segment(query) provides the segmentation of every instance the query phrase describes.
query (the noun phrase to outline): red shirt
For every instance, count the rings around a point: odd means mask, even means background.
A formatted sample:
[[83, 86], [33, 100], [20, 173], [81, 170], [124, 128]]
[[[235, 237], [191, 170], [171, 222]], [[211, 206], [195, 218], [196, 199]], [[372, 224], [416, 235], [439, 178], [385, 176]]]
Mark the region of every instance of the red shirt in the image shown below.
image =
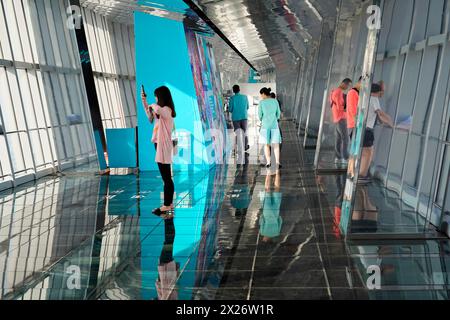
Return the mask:
[[336, 123], [346, 118], [344, 95], [344, 94], [341, 88], [336, 88], [338, 89], [333, 90], [330, 98], [332, 106], [333, 122]]
[[335, 205], [334, 211], [333, 232], [336, 238], [339, 239], [340, 239], [341, 233], [340, 226], [341, 218], [342, 210], [341, 212], [341, 207], [336, 207]]
[[356, 123], [356, 118], [358, 110], [359, 97], [359, 93], [357, 89], [353, 88], [348, 92], [347, 97], [347, 127], [350, 129], [355, 128]]

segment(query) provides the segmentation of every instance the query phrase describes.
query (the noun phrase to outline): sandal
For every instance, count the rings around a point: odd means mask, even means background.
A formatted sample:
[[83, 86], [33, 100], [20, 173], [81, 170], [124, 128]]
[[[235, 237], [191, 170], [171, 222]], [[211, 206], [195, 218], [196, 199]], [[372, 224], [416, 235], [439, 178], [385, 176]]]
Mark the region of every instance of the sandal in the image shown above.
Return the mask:
[[167, 215], [171, 215], [175, 212], [174, 211], [173, 209], [165, 211], [163, 211], [159, 208], [157, 208], [153, 210], [152, 213], [158, 216]]

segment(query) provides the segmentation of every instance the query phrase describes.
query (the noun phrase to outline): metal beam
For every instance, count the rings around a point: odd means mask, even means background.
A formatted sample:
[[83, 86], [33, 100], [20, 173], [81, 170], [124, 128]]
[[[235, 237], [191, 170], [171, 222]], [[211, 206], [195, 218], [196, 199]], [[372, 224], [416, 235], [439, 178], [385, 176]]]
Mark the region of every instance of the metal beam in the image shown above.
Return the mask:
[[195, 2], [191, 0], [183, 0], [200, 18], [214, 30], [216, 34], [222, 38], [243, 60], [254, 70], [258, 73], [258, 71], [252, 64], [234, 45], [225, 35], [211, 20]]

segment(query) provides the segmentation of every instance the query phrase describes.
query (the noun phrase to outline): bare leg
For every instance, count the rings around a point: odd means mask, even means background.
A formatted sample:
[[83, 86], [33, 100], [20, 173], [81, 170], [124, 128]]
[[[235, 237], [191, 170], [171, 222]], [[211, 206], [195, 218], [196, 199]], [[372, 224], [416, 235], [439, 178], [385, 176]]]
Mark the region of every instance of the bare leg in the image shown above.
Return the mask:
[[276, 163], [278, 166], [280, 163], [280, 144], [274, 144], [273, 146], [275, 155]]
[[354, 169], [355, 163], [354, 158], [352, 155], [349, 159], [348, 172], [348, 176], [351, 178], [355, 177], [354, 176]]
[[371, 153], [372, 148], [363, 148], [362, 153], [360, 171], [360, 176], [362, 177], [366, 177], [368, 173], [369, 168], [371, 163]]
[[265, 157], [266, 157], [267, 164], [270, 164], [271, 162], [271, 150], [270, 145], [265, 145], [265, 150], [264, 148], [265, 153]]
[[360, 166], [359, 175], [361, 177], [365, 176], [366, 166], [368, 153], [367, 155], [367, 148], [363, 148], [361, 154]]
[[265, 191], [268, 192], [270, 191], [271, 183], [271, 181], [272, 179], [270, 174], [268, 174], [266, 175], [265, 184]]
[[374, 147], [371, 147], [370, 150], [370, 154], [369, 169], [371, 164], [372, 164], [374, 156]]
[[374, 154], [374, 147], [372, 147], [368, 149], [368, 158], [367, 169], [365, 175], [366, 176], [368, 176], [370, 168], [371, 165], [373, 160]]
[[278, 170], [275, 177], [274, 185], [275, 187], [275, 191], [278, 192], [280, 191], [281, 183], [280, 178], [280, 174]]

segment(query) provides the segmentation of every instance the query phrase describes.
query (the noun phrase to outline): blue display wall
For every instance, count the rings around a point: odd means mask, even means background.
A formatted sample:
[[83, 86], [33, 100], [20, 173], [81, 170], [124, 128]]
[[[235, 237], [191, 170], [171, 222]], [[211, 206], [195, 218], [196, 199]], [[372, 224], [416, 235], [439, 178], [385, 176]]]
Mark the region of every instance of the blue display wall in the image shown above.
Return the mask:
[[[140, 12], [135, 12], [135, 19], [137, 94], [138, 140], [139, 144], [139, 165], [141, 171], [147, 171], [158, 170], [155, 161], [155, 149], [151, 142], [153, 127], [147, 117], [140, 97], [141, 86], [144, 85], [150, 103], [154, 103], [153, 90], [165, 84], [171, 90], [178, 115], [175, 121], [177, 132], [181, 133], [185, 130], [192, 133], [196, 136], [202, 137], [201, 128], [195, 128], [194, 124], [198, 116], [197, 98], [195, 92], [183, 23], [150, 15]], [[192, 152], [184, 163], [195, 162]]]
[[[192, 289], [198, 283], [203, 281], [194, 270], [206, 269], [213, 253], [211, 249], [216, 237], [216, 216], [225, 192], [216, 188], [223, 185], [219, 180], [225, 178], [225, 166], [214, 167], [216, 163], [222, 163], [226, 152], [226, 129], [221, 92], [220, 76], [209, 39], [212, 33], [195, 31], [181, 21], [167, 19], [136, 11], [135, 17], [138, 137], [138, 152], [140, 172], [139, 189], [142, 196], [139, 200], [141, 248], [140, 264], [141, 276], [141, 298], [146, 299], [162, 298], [157, 283], [166, 281], [174, 267], [182, 274], [177, 282], [177, 287], [185, 289], [177, 290], [176, 297], [180, 299], [192, 299]], [[153, 90], [162, 85], [168, 86], [172, 93], [177, 114], [175, 120], [176, 132], [179, 139], [179, 152], [174, 161], [174, 180], [176, 188], [176, 209], [173, 224], [152, 215], [151, 210], [161, 204], [161, 181], [158, 173], [150, 172], [157, 170], [155, 159], [155, 149], [151, 141], [153, 126], [147, 117], [141, 98], [141, 87], [145, 86], [148, 104], [154, 103]], [[170, 5], [178, 4], [182, 9], [183, 1], [170, 1]], [[166, 264], [163, 260], [173, 255], [173, 260]], [[208, 224], [203, 223], [207, 217]]]
[[207, 41], [207, 34], [198, 34], [187, 29], [182, 22], [154, 16], [141, 12], [135, 12], [135, 18], [137, 93], [137, 103], [139, 158], [139, 166], [141, 171], [147, 171], [158, 170], [155, 161], [155, 149], [151, 142], [153, 126], [148, 119], [140, 98], [142, 85], [144, 87], [150, 104], [154, 102], [153, 92], [155, 88], [165, 85], [171, 90], [177, 114], [175, 121], [176, 133], [179, 139], [179, 152], [174, 161], [174, 170], [181, 170], [191, 169], [198, 170], [208, 170], [218, 162], [222, 163], [226, 150], [226, 140], [225, 123], [220, 90], [220, 77], [215, 62], [211, 47]]

